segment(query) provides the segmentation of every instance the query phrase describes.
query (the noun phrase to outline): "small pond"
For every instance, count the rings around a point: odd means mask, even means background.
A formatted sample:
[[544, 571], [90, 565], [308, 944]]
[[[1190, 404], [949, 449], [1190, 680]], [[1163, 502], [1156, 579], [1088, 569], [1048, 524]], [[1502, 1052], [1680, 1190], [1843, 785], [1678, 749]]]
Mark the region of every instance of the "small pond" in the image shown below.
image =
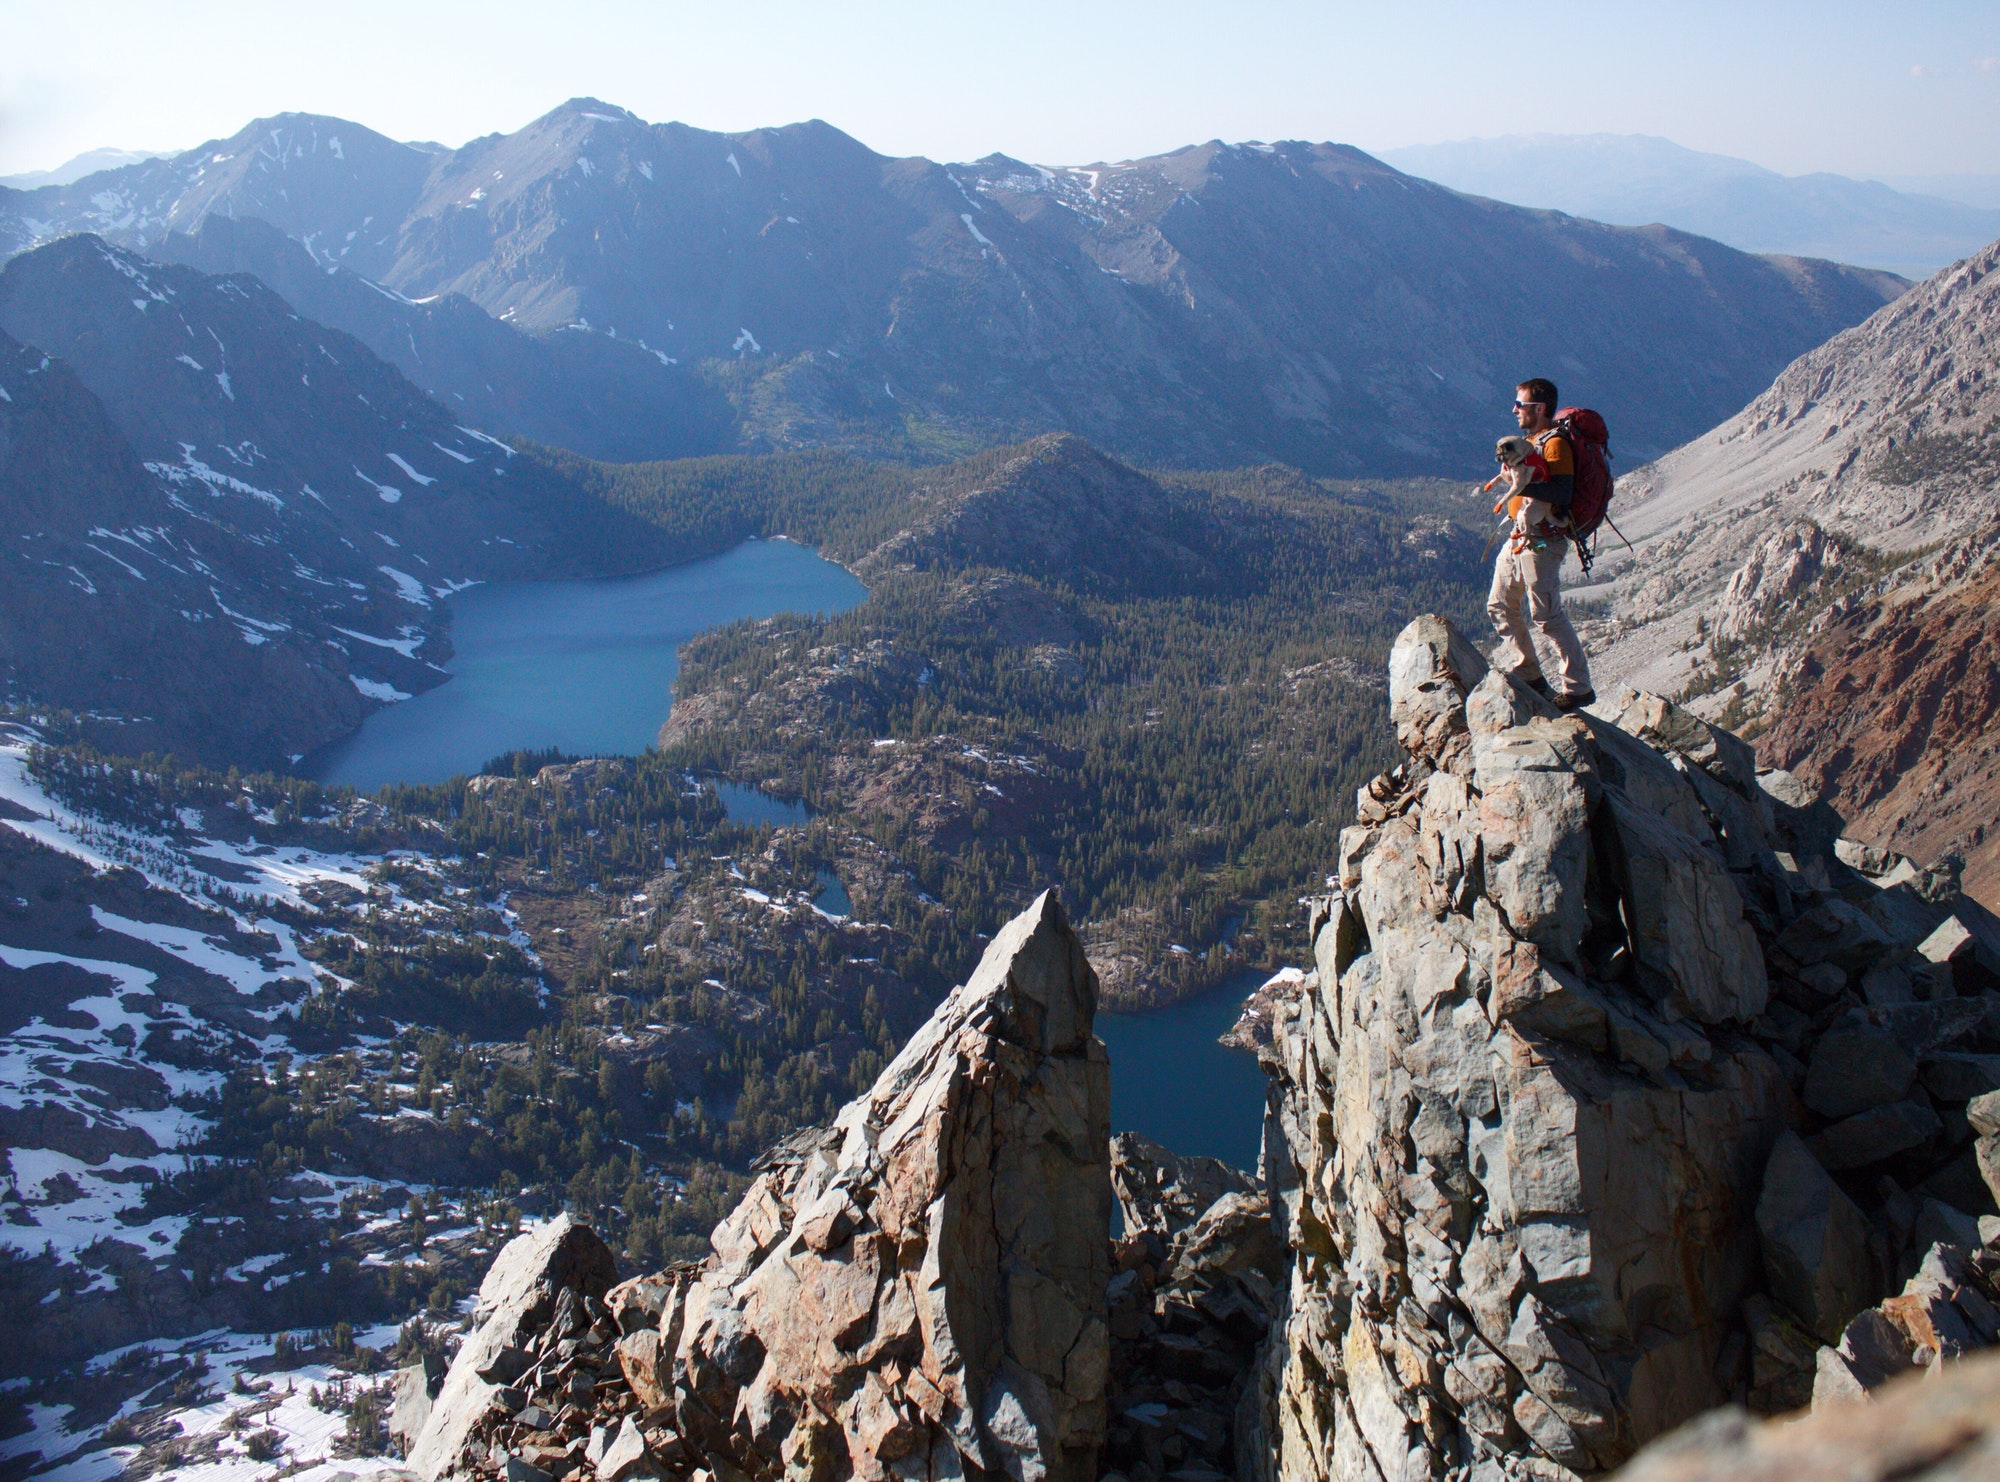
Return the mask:
[[731, 820], [750, 827], [804, 826], [811, 816], [803, 802], [779, 797], [750, 786], [721, 780], [710, 781]]
[[820, 888], [813, 901], [814, 907], [830, 916], [844, 918], [851, 917], [853, 913], [852, 901], [842, 881], [833, 873], [823, 868], [817, 871], [817, 882]]

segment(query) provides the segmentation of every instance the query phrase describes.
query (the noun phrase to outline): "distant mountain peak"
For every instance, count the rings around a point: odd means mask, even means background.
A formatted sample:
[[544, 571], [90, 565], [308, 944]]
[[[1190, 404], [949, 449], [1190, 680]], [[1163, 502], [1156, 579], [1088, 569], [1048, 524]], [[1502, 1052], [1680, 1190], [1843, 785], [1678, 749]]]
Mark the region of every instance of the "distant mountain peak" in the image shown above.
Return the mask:
[[51, 169], [24, 172], [9, 176], [0, 176], [0, 187], [24, 190], [67, 185], [92, 174], [119, 169], [152, 159], [170, 156], [177, 151], [133, 150], [110, 147], [102, 147], [83, 152]]
[[1893, 190], [1882, 184], [1826, 172], [1788, 177], [1746, 160], [1693, 150], [1655, 136], [1526, 134], [1384, 150], [1381, 156], [1397, 168], [1469, 194], [1626, 226], [1661, 223], [1749, 251], [1831, 259], [1920, 278], [2000, 237], [2000, 212]]
[[629, 110], [589, 97], [575, 97], [565, 101], [525, 126], [530, 130], [576, 123], [587, 125], [598, 123], [612, 124], [644, 128], [647, 122]]

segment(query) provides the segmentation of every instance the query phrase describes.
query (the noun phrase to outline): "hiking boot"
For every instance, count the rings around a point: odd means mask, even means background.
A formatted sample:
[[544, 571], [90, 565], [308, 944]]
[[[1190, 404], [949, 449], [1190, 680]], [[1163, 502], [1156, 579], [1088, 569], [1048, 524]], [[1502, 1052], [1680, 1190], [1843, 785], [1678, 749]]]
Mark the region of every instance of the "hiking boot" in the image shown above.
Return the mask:
[[1538, 675], [1531, 679], [1516, 679], [1516, 681], [1543, 698], [1548, 699], [1553, 698], [1549, 684], [1544, 677]]
[[1585, 690], [1574, 694], [1566, 694], [1555, 697], [1553, 703], [1566, 714], [1586, 707], [1593, 703], [1597, 698], [1593, 690]]

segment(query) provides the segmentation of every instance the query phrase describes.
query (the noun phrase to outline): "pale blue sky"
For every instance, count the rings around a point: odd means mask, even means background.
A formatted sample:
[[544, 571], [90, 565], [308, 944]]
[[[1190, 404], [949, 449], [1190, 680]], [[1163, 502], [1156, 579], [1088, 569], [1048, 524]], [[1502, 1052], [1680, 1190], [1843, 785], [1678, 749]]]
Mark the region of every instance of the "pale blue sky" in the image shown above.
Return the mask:
[[1137, 156], [1207, 139], [1327, 138], [1373, 148], [1518, 132], [1644, 132], [1795, 173], [1821, 169], [1856, 175], [2000, 171], [2000, 0], [1669, 3], [1216, 3], [1013, 0], [1008, 4], [634, 0], [343, 0], [338, 5], [281, 0], [0, 0], [0, 174], [52, 166], [89, 147], [183, 147], [232, 133], [253, 117], [290, 109], [341, 115], [398, 138], [464, 139], [519, 126], [570, 95], [591, 94], [647, 117], [729, 131], [820, 116], [882, 152], [964, 160], [997, 150], [1050, 165]]

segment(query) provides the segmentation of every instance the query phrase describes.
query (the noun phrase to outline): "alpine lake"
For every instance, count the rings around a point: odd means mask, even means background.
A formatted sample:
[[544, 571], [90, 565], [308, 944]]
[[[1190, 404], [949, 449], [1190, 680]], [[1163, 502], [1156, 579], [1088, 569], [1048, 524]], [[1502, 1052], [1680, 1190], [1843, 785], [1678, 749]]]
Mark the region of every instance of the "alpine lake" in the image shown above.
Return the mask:
[[[450, 681], [371, 715], [356, 732], [308, 759], [307, 769], [320, 780], [368, 791], [394, 783], [430, 783], [473, 772], [504, 752], [553, 748], [570, 755], [635, 755], [652, 745], [670, 709], [680, 645], [706, 629], [785, 612], [829, 614], [850, 610], [866, 599], [867, 589], [846, 569], [791, 541], [749, 540], [724, 554], [639, 577], [589, 581], [494, 583], [454, 595]], [[1251, 972], [1188, 1002], [1144, 1014], [1099, 1014], [1096, 1028], [1111, 1053], [1113, 1130], [1134, 1130], [1181, 1153], [1213, 1156], [1246, 1170], [1255, 1168], [1265, 1080], [1253, 1057], [1216, 1043], [1262, 976]], [[781, 826], [806, 821], [803, 803], [719, 781], [714, 786], [731, 817], [751, 825]], [[844, 886], [828, 873], [816, 904], [833, 916], [852, 912]]]

